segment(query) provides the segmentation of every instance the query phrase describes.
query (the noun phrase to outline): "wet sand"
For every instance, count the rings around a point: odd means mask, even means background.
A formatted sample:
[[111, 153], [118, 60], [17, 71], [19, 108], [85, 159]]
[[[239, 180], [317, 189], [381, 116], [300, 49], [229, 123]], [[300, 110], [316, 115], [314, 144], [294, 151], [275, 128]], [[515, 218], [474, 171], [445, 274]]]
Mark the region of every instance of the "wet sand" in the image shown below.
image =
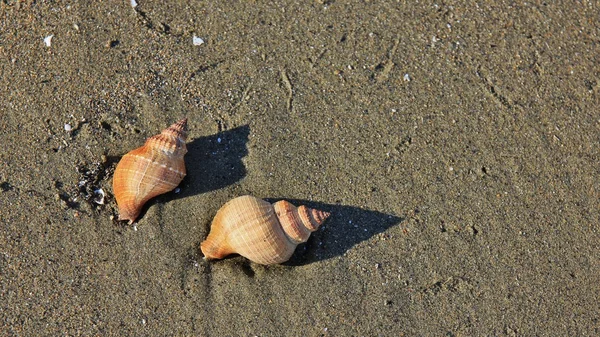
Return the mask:
[[[0, 5], [0, 225], [0, 336], [553, 336], [591, 336], [600, 334], [599, 310], [600, 70], [600, 9], [590, 3], [445, 4], [366, 1], [238, 2], [225, 4], [198, 2], [152, 3], [140, 0], [134, 9], [127, 0], [91, 4], [3, 1]], [[238, 256], [214, 262], [204, 261], [198, 247], [208, 233], [212, 217], [223, 203], [244, 193], [271, 200], [286, 199], [332, 212], [331, 218], [284, 265], [260, 266]], [[116, 220], [117, 210], [112, 191], [112, 173], [121, 156], [185, 115], [189, 120], [187, 174], [178, 193], [172, 192], [151, 200], [134, 226]], [[98, 188], [106, 192], [104, 204], [98, 204]], [[205, 42], [194, 46], [194, 35]]]

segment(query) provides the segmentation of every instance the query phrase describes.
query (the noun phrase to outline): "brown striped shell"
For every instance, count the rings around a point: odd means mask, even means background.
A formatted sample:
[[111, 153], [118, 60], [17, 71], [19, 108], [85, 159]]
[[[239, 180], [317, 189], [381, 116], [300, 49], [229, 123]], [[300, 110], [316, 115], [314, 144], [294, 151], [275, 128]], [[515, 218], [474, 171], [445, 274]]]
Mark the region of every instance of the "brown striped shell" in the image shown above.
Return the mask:
[[144, 204], [153, 197], [170, 191], [177, 187], [186, 174], [184, 156], [187, 151], [185, 143], [187, 136], [187, 118], [184, 118], [153, 137], [148, 138], [144, 145], [124, 155], [116, 167], [113, 179], [113, 188], [119, 211], [119, 220], [129, 220], [130, 225], [136, 220], [140, 213]]
[[296, 207], [283, 199], [273, 204], [252, 196], [241, 196], [226, 203], [217, 213], [211, 225], [210, 232], [206, 240], [201, 243], [201, 251], [207, 259], [219, 259], [235, 253], [243, 256], [256, 263], [265, 265], [283, 263], [291, 257], [297, 245], [307, 241], [312, 231], [316, 231], [319, 227], [328, 217], [330, 213], [302, 206]]

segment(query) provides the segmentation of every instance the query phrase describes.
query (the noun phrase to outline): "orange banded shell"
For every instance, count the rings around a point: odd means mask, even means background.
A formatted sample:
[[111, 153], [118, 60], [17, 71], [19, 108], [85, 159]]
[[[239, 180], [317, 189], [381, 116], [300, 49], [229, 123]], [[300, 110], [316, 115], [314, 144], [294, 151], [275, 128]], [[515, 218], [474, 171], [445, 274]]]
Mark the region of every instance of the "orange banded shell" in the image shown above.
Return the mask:
[[226, 203], [217, 213], [211, 225], [210, 233], [205, 241], [201, 243], [201, 250], [207, 259], [219, 259], [235, 253], [243, 256], [254, 262], [265, 265], [283, 263], [291, 257], [297, 245], [307, 241], [312, 231], [316, 231], [323, 222], [329, 217], [330, 213], [302, 206], [296, 207], [284, 199], [273, 204], [252, 196], [241, 196]]
[[116, 167], [113, 179], [113, 188], [119, 211], [119, 220], [129, 220], [130, 225], [136, 220], [140, 213], [144, 204], [153, 197], [170, 191], [177, 187], [186, 174], [184, 156], [187, 151], [185, 143], [187, 138], [187, 118], [184, 118], [156, 135], [147, 139], [144, 145], [124, 155]]

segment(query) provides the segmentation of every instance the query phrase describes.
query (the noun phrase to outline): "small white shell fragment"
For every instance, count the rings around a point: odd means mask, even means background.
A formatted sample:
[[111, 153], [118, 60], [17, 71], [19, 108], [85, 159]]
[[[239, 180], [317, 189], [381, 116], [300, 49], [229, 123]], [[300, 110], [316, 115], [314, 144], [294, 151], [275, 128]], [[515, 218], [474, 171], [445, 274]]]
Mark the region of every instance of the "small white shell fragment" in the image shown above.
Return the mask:
[[64, 123], [64, 130], [68, 132], [72, 131], [72, 126], [70, 124], [66, 123], [65, 125]]
[[94, 190], [94, 194], [97, 196], [92, 200], [96, 203], [102, 205], [104, 204], [105, 193], [102, 188]]
[[202, 38], [198, 37], [195, 34], [193, 37], [193, 45], [198, 46], [204, 44], [204, 40]]
[[174, 193], [177, 194], [181, 192], [179, 191], [181, 191], [179, 187], [177, 187], [176, 189], [175, 187]]
[[405, 74], [403, 78], [404, 80], [405, 81], [407, 82], [411, 81], [411, 78], [409, 74], [407, 74], [409, 73]]
[[44, 42], [47, 47], [50, 47], [51, 45], [51, 41], [54, 35], [49, 35], [44, 38]]
[[136, 0], [130, 0], [130, 3], [132, 8], [136, 8], [138, 5]]

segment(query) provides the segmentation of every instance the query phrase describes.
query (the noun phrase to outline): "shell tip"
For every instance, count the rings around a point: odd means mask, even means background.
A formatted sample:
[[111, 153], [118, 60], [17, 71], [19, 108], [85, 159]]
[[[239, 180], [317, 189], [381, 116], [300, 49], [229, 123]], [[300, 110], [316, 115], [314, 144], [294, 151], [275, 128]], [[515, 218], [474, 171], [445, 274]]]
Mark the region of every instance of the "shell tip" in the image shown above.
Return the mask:
[[187, 117], [186, 117], [168, 127], [167, 129], [163, 130], [162, 134], [166, 133], [173, 137], [180, 138], [180, 140], [184, 143], [186, 142], [188, 129], [187, 126]]
[[328, 219], [331, 214], [331, 212], [330, 212], [319, 210], [312, 209], [312, 213], [313, 217], [319, 225], [321, 225]]
[[175, 123], [176, 129], [177, 127], [180, 131], [181, 130], [187, 131], [187, 123], [188, 119], [189, 118], [185, 117], [184, 118]]

